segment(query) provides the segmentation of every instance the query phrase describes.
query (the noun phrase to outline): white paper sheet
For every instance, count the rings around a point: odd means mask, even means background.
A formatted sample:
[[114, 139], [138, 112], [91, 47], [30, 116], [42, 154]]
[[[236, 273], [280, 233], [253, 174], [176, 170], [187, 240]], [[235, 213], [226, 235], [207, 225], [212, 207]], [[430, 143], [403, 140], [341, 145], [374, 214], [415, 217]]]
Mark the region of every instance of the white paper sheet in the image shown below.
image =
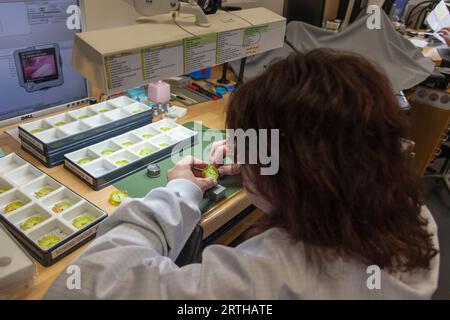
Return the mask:
[[409, 39], [412, 44], [418, 48], [423, 48], [427, 46], [428, 42], [425, 40], [418, 38], [412, 38], [410, 39]]
[[428, 24], [435, 33], [432, 35], [445, 44], [445, 40], [437, 33], [442, 29], [448, 27], [450, 27], [450, 14], [448, 9], [447, 6], [444, 1], [441, 1], [435, 8], [428, 16], [426, 20]]

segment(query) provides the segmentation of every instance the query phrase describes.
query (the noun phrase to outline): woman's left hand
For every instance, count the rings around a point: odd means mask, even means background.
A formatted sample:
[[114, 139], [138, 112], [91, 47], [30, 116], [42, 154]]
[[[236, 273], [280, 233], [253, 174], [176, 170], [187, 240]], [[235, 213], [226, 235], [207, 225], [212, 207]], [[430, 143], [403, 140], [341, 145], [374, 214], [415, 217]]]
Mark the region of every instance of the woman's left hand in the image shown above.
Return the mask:
[[169, 182], [173, 180], [179, 179], [183, 179], [191, 181], [195, 184], [204, 192], [211, 189], [217, 185], [217, 181], [212, 179], [206, 178], [201, 177], [201, 173], [193, 168], [205, 168], [209, 164], [192, 156], [188, 156], [175, 165], [173, 168], [168, 171], [167, 176]]

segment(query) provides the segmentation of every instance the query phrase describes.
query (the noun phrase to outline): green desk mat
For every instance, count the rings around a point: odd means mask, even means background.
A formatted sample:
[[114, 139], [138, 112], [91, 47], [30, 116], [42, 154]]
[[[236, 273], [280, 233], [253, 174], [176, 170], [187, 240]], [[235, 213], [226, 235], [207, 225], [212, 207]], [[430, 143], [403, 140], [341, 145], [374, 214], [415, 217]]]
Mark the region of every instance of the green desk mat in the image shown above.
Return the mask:
[[[152, 190], [159, 187], [163, 187], [167, 185], [167, 179], [166, 175], [168, 170], [172, 168], [174, 165], [170, 157], [158, 163], [161, 168], [161, 176], [158, 178], [149, 178], [146, 174], [146, 169], [136, 173], [114, 184], [115, 187], [120, 190], [126, 190], [131, 198], [143, 198]], [[219, 183], [226, 188], [226, 198], [230, 198], [242, 188], [242, 184], [240, 179], [237, 175], [233, 177], [226, 177], [223, 179], [219, 180]], [[203, 135], [203, 144], [199, 143], [195, 146], [186, 150], [184, 155], [197, 154], [208, 155], [213, 141], [207, 141]], [[217, 204], [205, 197], [200, 204], [200, 208], [201, 212], [205, 213]], [[204, 132], [208, 130], [218, 136], [220, 135], [224, 140], [225, 136], [224, 131], [212, 130], [203, 126], [201, 130]], [[195, 130], [194, 126], [194, 122], [189, 122], [184, 125], [187, 129]], [[205, 161], [209, 159], [201, 159]]]

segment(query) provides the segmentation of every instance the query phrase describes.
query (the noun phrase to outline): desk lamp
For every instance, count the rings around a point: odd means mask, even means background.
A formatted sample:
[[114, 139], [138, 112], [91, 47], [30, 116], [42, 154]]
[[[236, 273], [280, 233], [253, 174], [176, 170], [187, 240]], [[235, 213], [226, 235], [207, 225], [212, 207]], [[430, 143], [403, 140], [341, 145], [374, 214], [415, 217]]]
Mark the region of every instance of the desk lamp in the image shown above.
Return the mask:
[[134, 0], [134, 6], [136, 10], [142, 16], [136, 20], [139, 22], [145, 22], [148, 18], [156, 15], [169, 13], [174, 12], [194, 15], [196, 18], [195, 25], [202, 27], [210, 27], [211, 25], [208, 19], [200, 6], [196, 2], [195, 0], [190, 0], [187, 2], [182, 2], [178, 0]]

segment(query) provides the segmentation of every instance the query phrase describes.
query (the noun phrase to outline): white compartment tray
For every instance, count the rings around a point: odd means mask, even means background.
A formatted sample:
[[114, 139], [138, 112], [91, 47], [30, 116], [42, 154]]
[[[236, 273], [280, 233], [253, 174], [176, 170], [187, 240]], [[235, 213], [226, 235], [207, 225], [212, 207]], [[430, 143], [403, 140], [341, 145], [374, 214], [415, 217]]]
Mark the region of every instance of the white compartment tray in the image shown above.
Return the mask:
[[160, 121], [115, 137], [108, 140], [74, 152], [65, 155], [65, 166], [96, 190], [100, 189], [143, 168], [146, 165], [152, 162], [158, 161], [170, 155], [176, 147], [181, 145], [185, 147], [187, 143], [191, 145], [196, 143], [198, 139], [198, 134], [194, 131], [188, 129], [168, 119], [164, 119]]
[[79, 109], [26, 124], [19, 127], [19, 134], [21, 139], [32, 145], [39, 150], [43, 152], [49, 152], [63, 148], [69, 145], [110, 130], [123, 125], [149, 117], [149, 123], [151, 118], [152, 112], [151, 107], [124, 96]]
[[32, 251], [31, 254], [45, 265], [49, 265], [61, 255], [63, 255], [73, 248], [67, 244], [66, 250], [59, 250], [57, 254], [53, 253], [72, 240], [86, 232], [105, 218], [107, 214], [82, 198], [15, 154], [11, 154], [0, 159], [0, 168], [8, 168], [8, 172], [3, 170], [0, 176], [0, 218], [11, 232]]

